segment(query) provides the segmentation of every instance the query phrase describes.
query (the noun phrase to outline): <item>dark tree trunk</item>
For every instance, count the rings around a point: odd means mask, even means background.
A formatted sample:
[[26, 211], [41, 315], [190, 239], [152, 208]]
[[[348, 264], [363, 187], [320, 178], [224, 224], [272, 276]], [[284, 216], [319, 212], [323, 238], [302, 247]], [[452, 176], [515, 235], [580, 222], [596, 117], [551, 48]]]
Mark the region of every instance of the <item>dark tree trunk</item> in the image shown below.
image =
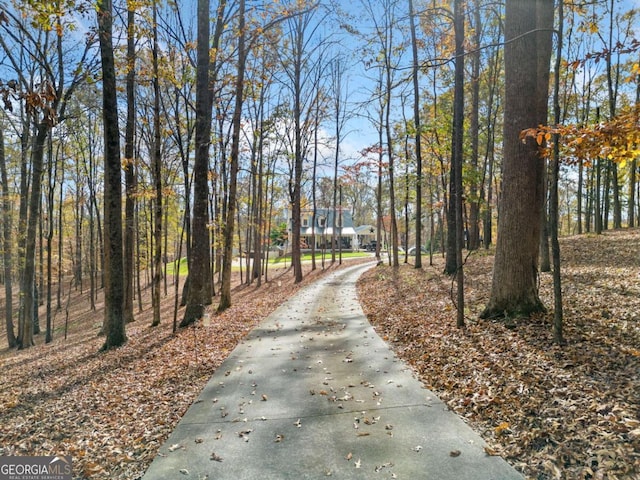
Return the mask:
[[235, 219], [237, 195], [237, 181], [239, 161], [240, 137], [242, 109], [243, 104], [244, 78], [246, 58], [245, 39], [245, 0], [239, 0], [239, 8], [238, 15], [239, 21], [238, 28], [239, 32], [238, 43], [238, 69], [235, 84], [235, 103], [232, 122], [232, 137], [230, 173], [227, 213], [224, 229], [224, 249], [222, 273], [222, 281], [218, 311], [223, 311], [231, 306], [231, 277], [233, 238]]
[[[412, 46], [412, 66], [414, 105], [415, 146], [416, 164], [416, 211], [415, 234], [415, 268], [418, 269], [422, 268], [422, 184], [422, 144], [421, 140], [422, 136], [420, 113], [419, 79], [418, 50], [416, 35], [415, 18], [413, 0], [409, 0], [409, 10], [411, 34]], [[407, 230], [407, 239], [408, 237], [408, 228]]]
[[41, 180], [43, 171], [44, 155], [44, 148], [51, 125], [52, 119], [44, 117], [38, 125], [32, 153], [32, 186], [29, 198], [25, 250], [24, 266], [21, 289], [21, 309], [19, 334], [18, 339], [18, 348], [23, 349], [33, 345], [34, 324], [35, 310], [34, 306], [36, 299], [35, 266], [37, 226], [40, 214], [41, 198]]
[[[556, 134], [553, 138], [553, 154], [550, 190], [550, 217], [551, 243], [553, 263], [554, 298], [554, 342], [560, 345], [564, 343], [563, 332], [563, 315], [560, 248], [558, 236], [559, 232], [559, 203], [558, 190], [560, 167], [560, 136]], [[558, 126], [561, 122], [561, 112], [559, 94], [560, 74], [562, 55], [564, 19], [564, 0], [559, 0], [558, 41], [557, 39], [554, 79], [554, 92], [553, 96], [554, 114], [554, 124]]]
[[464, 282], [462, 252], [464, 240], [463, 229], [463, 185], [462, 178], [463, 156], [464, 124], [464, 7], [463, 0], [454, 0], [454, 21], [456, 52], [455, 71], [453, 128], [452, 143], [452, 166], [453, 188], [450, 194], [450, 207], [455, 213], [454, 217], [455, 239], [455, 270], [457, 289], [456, 301], [457, 313], [457, 328], [464, 327]]
[[116, 77], [112, 36], [112, 0], [99, 0], [97, 14], [103, 78], [103, 109], [105, 157], [104, 162], [104, 256], [105, 314], [104, 324], [105, 342], [102, 348], [104, 350], [120, 346], [126, 342], [124, 315], [123, 307], [124, 295], [123, 253], [121, 171], [116, 85]]
[[134, 291], [133, 287], [134, 281], [134, 271], [135, 213], [135, 197], [137, 186], [135, 173], [134, 146], [135, 118], [135, 8], [131, 5], [128, 10], [127, 25], [127, 65], [126, 86], [127, 108], [127, 118], [125, 130], [124, 170], [125, 180], [125, 219], [124, 242], [124, 277], [125, 289], [124, 294], [125, 298], [123, 307], [124, 311], [125, 323], [134, 322], [133, 303]]
[[162, 226], [163, 216], [162, 181], [160, 115], [160, 96], [158, 56], [157, 17], [157, 5], [154, 1], [153, 6], [153, 49], [152, 53], [153, 63], [153, 90], [154, 94], [153, 113], [153, 135], [152, 176], [155, 196], [153, 204], [154, 211], [153, 234], [154, 243], [153, 262], [152, 300], [153, 314], [152, 326], [158, 326], [160, 322], [160, 303], [162, 275]]
[[468, 234], [468, 246], [469, 250], [477, 250], [480, 245], [480, 233], [479, 229], [480, 213], [480, 197], [479, 192], [480, 188], [479, 181], [480, 176], [478, 171], [479, 157], [479, 112], [480, 90], [480, 46], [482, 29], [481, 20], [480, 4], [479, 0], [474, 0], [473, 12], [474, 24], [474, 46], [475, 50], [471, 57], [472, 66], [471, 91], [470, 139], [471, 145], [471, 177], [469, 201], [470, 208]]
[[209, 83], [210, 78], [209, 39], [210, 41], [209, 0], [198, 0], [198, 21], [196, 91], [196, 121], [194, 175], [193, 183], [194, 189], [191, 254], [188, 260], [189, 266], [189, 284], [185, 312], [180, 327], [189, 325], [203, 316], [205, 306], [211, 303], [211, 268], [208, 225], [209, 221], [208, 208], [208, 175], [211, 120], [211, 108], [212, 96]]

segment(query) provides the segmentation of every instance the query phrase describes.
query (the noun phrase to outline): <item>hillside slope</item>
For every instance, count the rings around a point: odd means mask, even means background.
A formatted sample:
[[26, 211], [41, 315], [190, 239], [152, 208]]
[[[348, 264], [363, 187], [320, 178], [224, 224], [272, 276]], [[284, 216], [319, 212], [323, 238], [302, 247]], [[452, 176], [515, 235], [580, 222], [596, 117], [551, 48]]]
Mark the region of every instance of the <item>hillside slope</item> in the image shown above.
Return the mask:
[[[500, 322], [479, 320], [478, 316], [489, 296], [493, 256], [480, 251], [469, 256], [464, 267], [466, 289], [466, 329], [456, 330], [456, 314], [452, 300], [456, 290], [450, 278], [442, 275], [444, 265], [441, 257], [419, 272], [407, 264], [396, 271], [387, 266], [380, 266], [361, 277], [359, 291], [364, 309], [380, 335], [392, 343], [397, 354], [412, 365], [427, 386], [432, 389], [455, 411], [472, 425], [489, 442], [488, 454], [501, 454], [531, 479], [640, 479], [640, 229], [564, 238], [561, 243], [566, 347], [554, 346], [551, 326], [553, 312], [530, 319], [512, 319], [516, 328], [507, 328]], [[551, 273], [543, 273], [540, 278], [541, 297], [548, 308], [553, 306]]]

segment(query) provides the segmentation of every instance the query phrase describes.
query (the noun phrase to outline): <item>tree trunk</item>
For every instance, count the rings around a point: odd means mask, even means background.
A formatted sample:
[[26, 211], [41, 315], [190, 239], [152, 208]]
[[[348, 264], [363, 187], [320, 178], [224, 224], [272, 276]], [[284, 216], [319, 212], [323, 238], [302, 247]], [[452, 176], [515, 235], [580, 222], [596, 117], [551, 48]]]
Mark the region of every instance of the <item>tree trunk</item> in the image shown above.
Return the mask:
[[211, 120], [211, 108], [212, 96], [209, 83], [210, 77], [209, 73], [210, 61], [209, 43], [210, 35], [209, 8], [210, 4], [209, 0], [198, 0], [198, 25], [196, 81], [196, 121], [194, 175], [193, 213], [191, 254], [188, 260], [189, 268], [189, 285], [185, 311], [180, 327], [189, 325], [203, 316], [205, 306], [211, 303], [211, 273], [210, 246], [208, 226], [209, 219], [208, 210], [208, 175]]
[[411, 33], [412, 53], [412, 66], [414, 105], [415, 146], [416, 166], [416, 210], [415, 233], [415, 268], [418, 269], [422, 268], [422, 183], [422, 144], [421, 140], [422, 136], [421, 122], [420, 118], [419, 71], [415, 19], [413, 0], [409, 0], [409, 16]]
[[153, 63], [153, 90], [154, 94], [153, 109], [153, 134], [152, 177], [155, 195], [154, 202], [154, 221], [153, 230], [154, 246], [153, 259], [154, 265], [152, 291], [153, 317], [152, 326], [158, 326], [160, 322], [160, 304], [162, 273], [162, 224], [163, 218], [162, 181], [160, 115], [160, 96], [158, 56], [157, 11], [157, 3], [153, 2], [153, 49], [152, 53]]
[[105, 310], [104, 329], [106, 338], [102, 349], [104, 350], [120, 346], [126, 342], [125, 325], [123, 312], [124, 296], [122, 213], [121, 172], [116, 82], [116, 77], [112, 36], [112, 0], [99, 0], [97, 14], [103, 78], [103, 110], [104, 132], [104, 217], [105, 269], [104, 273], [105, 289]]
[[44, 148], [50, 128], [51, 119], [43, 118], [38, 125], [32, 153], [32, 186], [29, 198], [27, 226], [25, 248], [24, 269], [22, 278], [21, 293], [22, 300], [21, 305], [22, 311], [20, 317], [21, 329], [19, 327], [18, 348], [23, 349], [33, 345], [35, 303], [35, 262], [37, 227], [40, 214], [41, 197], [41, 182], [44, 159]]
[[[544, 192], [543, 181], [543, 164], [539, 156], [539, 147], [534, 138], [520, 139], [522, 130], [546, 124], [551, 45], [551, 30], [553, 26], [553, 0], [507, 0], [505, 23], [505, 82], [503, 187], [491, 297], [482, 317], [510, 317], [546, 311], [538, 295], [538, 263], [540, 230]], [[537, 29], [538, 34], [527, 34]]]
[[293, 47], [294, 52], [293, 65], [293, 91], [294, 143], [294, 165], [293, 178], [290, 184], [292, 241], [291, 249], [292, 253], [291, 258], [294, 273], [295, 283], [300, 283], [303, 278], [301, 259], [300, 233], [301, 227], [302, 176], [303, 172], [302, 129], [302, 102], [301, 98], [302, 80], [302, 71], [304, 36], [303, 15], [299, 15], [295, 20], [295, 25]]
[[54, 222], [54, 208], [55, 188], [57, 180], [57, 172], [59, 161], [57, 154], [54, 162], [53, 147], [50, 141], [49, 150], [49, 163], [47, 172], [48, 176], [47, 209], [47, 217], [48, 215], [46, 238], [46, 326], [45, 343], [49, 343], [53, 340], [52, 319], [52, 291], [53, 287], [52, 282], [53, 252]]
[[464, 123], [464, 5], [463, 0], [454, 0], [454, 24], [456, 51], [454, 97], [454, 107], [452, 145], [452, 175], [454, 179], [453, 188], [450, 195], [450, 207], [455, 213], [454, 219], [455, 235], [455, 270], [457, 289], [456, 301], [457, 315], [457, 320], [456, 324], [458, 328], [464, 327], [464, 280], [462, 254], [464, 240], [463, 229], [463, 184], [462, 180], [463, 158]]
[[[553, 153], [550, 192], [550, 227], [553, 264], [554, 298], [554, 342], [559, 345], [564, 344], [563, 331], [563, 315], [560, 248], [558, 237], [559, 231], [559, 205], [558, 190], [560, 167], [560, 137], [556, 133], [553, 137]], [[562, 54], [564, 19], [564, 0], [559, 0], [558, 40], [557, 40], [555, 65], [553, 102], [554, 108], [554, 124], [558, 126], [561, 122], [561, 114], [559, 94], [560, 73]]]
[[124, 277], [125, 289], [124, 294], [125, 298], [123, 307], [126, 324], [134, 321], [133, 305], [134, 261], [135, 223], [134, 217], [137, 185], [135, 173], [134, 148], [135, 120], [135, 18], [136, 9], [133, 5], [129, 5], [127, 21], [127, 68], [126, 81], [127, 117], [125, 131], [124, 169], [125, 181], [125, 219], [124, 242]]
[[480, 232], [479, 227], [481, 198], [479, 192], [481, 187], [478, 185], [480, 176], [478, 171], [479, 157], [479, 113], [480, 91], [480, 65], [481, 61], [480, 54], [481, 35], [482, 31], [480, 5], [479, 0], [474, 0], [474, 10], [473, 14], [474, 22], [474, 46], [475, 50], [471, 57], [472, 66], [471, 111], [470, 119], [471, 163], [471, 169], [472, 175], [470, 185], [469, 203], [470, 207], [468, 235], [468, 246], [469, 250], [477, 250], [480, 245]]
[[13, 316], [13, 252], [12, 243], [13, 239], [11, 203], [6, 164], [4, 144], [4, 137], [2, 125], [0, 123], [0, 181], [2, 188], [0, 192], [2, 199], [2, 236], [4, 277], [5, 289], [5, 320], [7, 341], [9, 348], [14, 348], [17, 344], [17, 340], [14, 333]]
[[543, 199], [542, 217], [541, 222], [540, 249], [540, 272], [551, 272], [551, 263], [549, 237], [550, 232], [549, 219], [549, 183], [554, 180], [549, 178], [549, 171], [554, 167], [549, 165], [546, 159], [542, 159], [539, 161], [543, 162], [543, 184], [544, 188]]
[[224, 311], [231, 306], [231, 275], [233, 244], [233, 238], [237, 197], [237, 181], [239, 161], [240, 138], [244, 85], [244, 77], [246, 60], [245, 39], [245, 0], [240, 0], [238, 13], [239, 23], [237, 76], [235, 83], [235, 103], [232, 122], [232, 143], [230, 157], [230, 177], [226, 220], [224, 228], [224, 250], [222, 272], [222, 282], [220, 294], [220, 301], [218, 307], [218, 312]]

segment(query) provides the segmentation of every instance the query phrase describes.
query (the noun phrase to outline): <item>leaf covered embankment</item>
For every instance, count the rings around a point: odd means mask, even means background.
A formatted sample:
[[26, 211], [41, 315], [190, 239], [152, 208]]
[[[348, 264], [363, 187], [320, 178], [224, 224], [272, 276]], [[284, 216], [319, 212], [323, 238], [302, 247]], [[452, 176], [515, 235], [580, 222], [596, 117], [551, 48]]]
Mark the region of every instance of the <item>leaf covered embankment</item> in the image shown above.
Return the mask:
[[[477, 319], [490, 294], [492, 256], [481, 253], [471, 254], [465, 265], [467, 328], [462, 330], [455, 329], [456, 315], [452, 300], [452, 279], [441, 274], [444, 264], [440, 258], [420, 271], [407, 264], [396, 270], [387, 266], [380, 266], [366, 273], [359, 282], [359, 295], [366, 313], [380, 335], [391, 343], [398, 355], [413, 366], [426, 385], [480, 433], [488, 443], [487, 453], [502, 455], [530, 479], [640, 479], [640, 230], [608, 232], [600, 236], [581, 236], [562, 240], [563, 288], [566, 347], [554, 346], [552, 331], [553, 312], [528, 319], [511, 319], [517, 328], [507, 329], [504, 323]], [[548, 308], [553, 306], [551, 274], [541, 274], [541, 297]]]
[[[148, 298], [144, 299], [147, 309], [136, 314], [136, 322], [127, 325], [128, 342], [122, 347], [102, 353], [98, 352], [105, 339], [98, 336], [104, 314], [102, 303], [92, 312], [85, 296], [73, 292], [69, 310], [70, 334], [66, 341], [62, 329], [65, 313], [59, 311], [55, 319], [54, 344], [42, 345], [43, 335], [36, 336], [37, 346], [21, 351], [3, 349], [0, 353], [0, 455], [71, 455], [73, 460], [74, 477], [96, 480], [133, 479], [140, 477], [156, 455], [158, 450], [219, 365], [250, 330], [296, 291], [323, 273], [321, 269], [311, 272], [305, 264], [306, 276], [302, 284], [294, 285], [292, 271], [283, 269], [271, 273], [272, 281], [257, 289], [253, 286], [238, 286], [233, 290], [233, 306], [222, 314], [211, 314], [206, 323], [201, 321], [172, 335], [172, 325], [174, 297], [170, 295], [162, 301], [162, 324], [151, 329], [152, 313]], [[338, 267], [331, 267], [323, 272], [328, 273]]]

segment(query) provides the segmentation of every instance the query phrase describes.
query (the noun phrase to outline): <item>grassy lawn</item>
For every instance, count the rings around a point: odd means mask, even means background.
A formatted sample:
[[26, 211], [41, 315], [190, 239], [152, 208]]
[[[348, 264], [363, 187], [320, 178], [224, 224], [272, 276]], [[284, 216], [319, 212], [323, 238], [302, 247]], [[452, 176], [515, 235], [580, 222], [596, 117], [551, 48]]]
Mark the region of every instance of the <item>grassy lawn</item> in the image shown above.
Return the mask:
[[[269, 265], [285, 265], [291, 263], [291, 255], [286, 256], [278, 257], [269, 256]], [[360, 258], [368, 256], [369, 254], [365, 252], [342, 252], [342, 259], [355, 258]], [[186, 276], [188, 272], [188, 266], [186, 257], [179, 260], [179, 276]], [[172, 262], [167, 265], [167, 275], [172, 276], [175, 274], [175, 269], [178, 262]], [[311, 261], [312, 257], [310, 253], [304, 253], [301, 259], [303, 261]], [[316, 260], [319, 261], [322, 259], [322, 252], [316, 252]], [[331, 251], [325, 251], [325, 260], [331, 258]], [[238, 265], [234, 263], [233, 268], [234, 271], [239, 269]], [[335, 257], [338, 257], [337, 252]], [[245, 259], [243, 256], [243, 262]]]
[[172, 276], [175, 274], [176, 265], [179, 264], [179, 272], [178, 272], [180, 276], [186, 276], [188, 272], [188, 265], [186, 257], [184, 257], [177, 261], [172, 262], [168, 263], [167, 268], [167, 275]]
[[[368, 256], [369, 254], [365, 252], [342, 252], [342, 259], [351, 258], [360, 258]], [[291, 255], [281, 257], [269, 258], [269, 264], [282, 264], [291, 262]], [[306, 253], [302, 255], [301, 261], [311, 261], [313, 256], [309, 253]], [[315, 257], [317, 261], [322, 259], [322, 252], [316, 252]], [[326, 259], [331, 259], [331, 251], [326, 251], [324, 254]], [[338, 257], [338, 253], [336, 251], [336, 257]]]

